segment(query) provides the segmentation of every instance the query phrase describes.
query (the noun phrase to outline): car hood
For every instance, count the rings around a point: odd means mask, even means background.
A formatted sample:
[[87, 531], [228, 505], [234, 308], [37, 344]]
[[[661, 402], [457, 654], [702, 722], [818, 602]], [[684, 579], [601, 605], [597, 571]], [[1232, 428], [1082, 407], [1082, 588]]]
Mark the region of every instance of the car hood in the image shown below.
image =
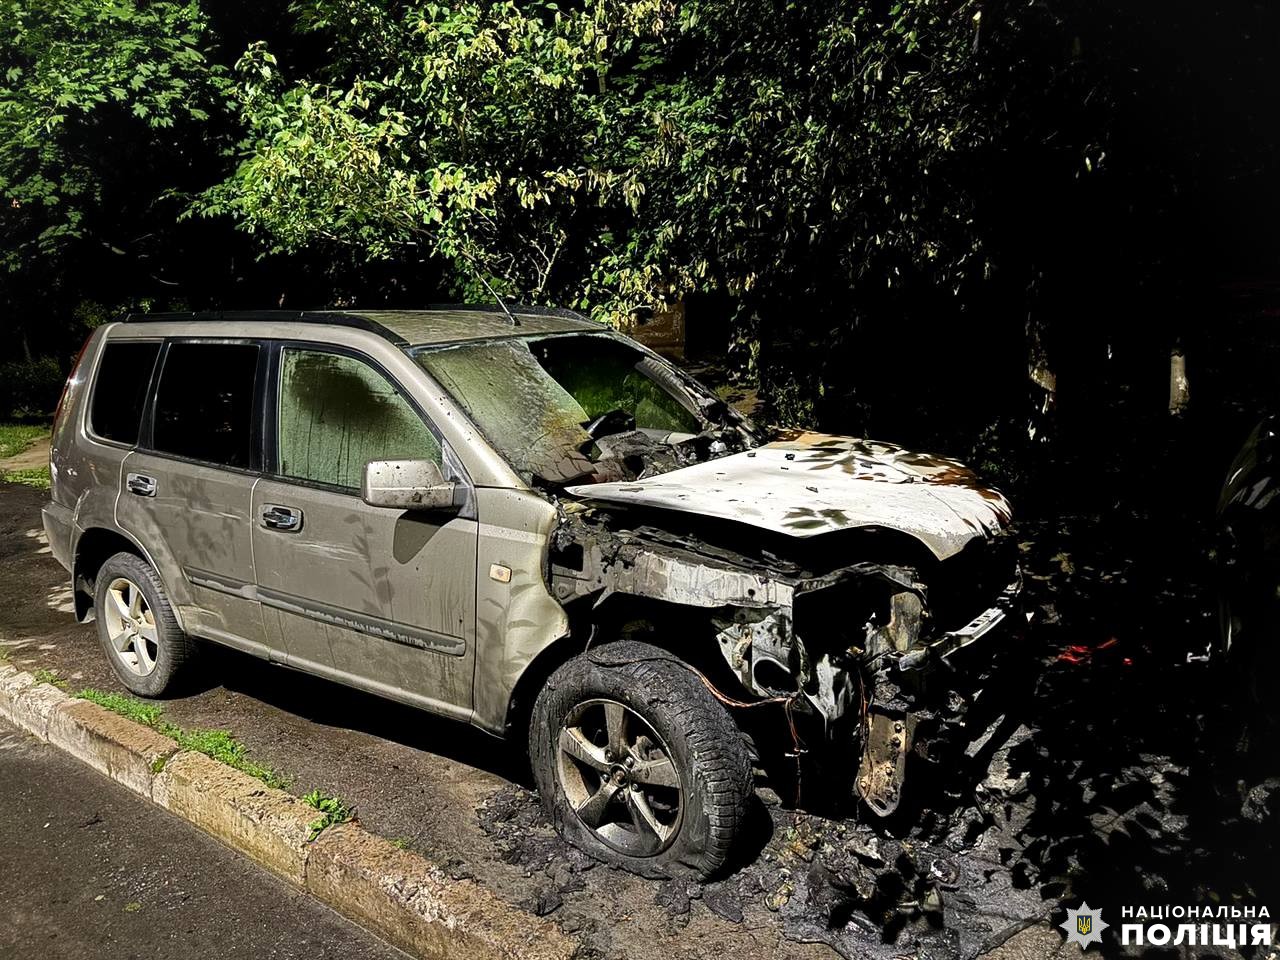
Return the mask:
[[752, 450], [700, 463], [639, 481], [576, 485], [566, 489], [575, 496], [611, 503], [661, 508], [735, 521], [803, 539], [836, 530], [866, 527], [891, 529], [917, 538], [940, 560], [956, 554], [973, 539], [990, 537], [1008, 525], [1011, 510], [1002, 493], [984, 485], [970, 469], [954, 460], [908, 451], [891, 444], [817, 433], [796, 433]]

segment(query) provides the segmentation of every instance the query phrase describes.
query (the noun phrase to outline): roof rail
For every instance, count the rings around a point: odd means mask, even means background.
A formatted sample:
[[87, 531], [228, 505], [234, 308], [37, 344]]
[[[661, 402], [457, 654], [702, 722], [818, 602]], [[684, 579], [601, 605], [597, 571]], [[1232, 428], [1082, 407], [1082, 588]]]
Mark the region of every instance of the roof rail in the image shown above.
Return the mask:
[[[518, 315], [545, 316], [589, 322], [595, 322], [584, 314], [568, 308], [557, 308], [508, 302], [507, 307], [511, 313]], [[425, 311], [441, 310], [504, 313], [498, 304], [476, 304], [434, 303], [421, 308]]]
[[124, 323], [224, 321], [307, 323], [342, 326], [360, 329], [377, 334], [399, 347], [408, 346], [408, 341], [381, 324], [357, 313], [344, 313], [328, 311], [248, 310], [176, 312], [129, 314], [122, 318]]

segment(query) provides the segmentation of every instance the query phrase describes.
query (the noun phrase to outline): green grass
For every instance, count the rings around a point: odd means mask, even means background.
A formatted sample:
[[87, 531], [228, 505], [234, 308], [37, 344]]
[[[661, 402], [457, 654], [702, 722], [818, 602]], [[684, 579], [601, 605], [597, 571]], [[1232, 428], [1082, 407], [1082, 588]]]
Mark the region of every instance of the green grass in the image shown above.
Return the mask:
[[314, 841], [325, 828], [338, 824], [348, 822], [353, 819], [354, 809], [348, 806], [341, 798], [323, 793], [318, 790], [313, 790], [302, 797], [304, 801], [322, 814], [309, 825], [311, 830], [309, 841]]
[[255, 778], [272, 787], [283, 788], [288, 782], [281, 774], [249, 757], [246, 746], [226, 730], [198, 728], [186, 729], [164, 719], [162, 706], [117, 693], [88, 688], [79, 692], [76, 696], [93, 702], [115, 713], [152, 728], [176, 741], [181, 749], [201, 753]]
[[89, 700], [105, 708], [126, 718], [151, 727], [157, 727], [164, 709], [159, 705], [142, 701], [119, 693], [102, 691], [90, 688], [86, 688], [75, 695], [79, 698]]
[[195, 728], [190, 731], [162, 721], [156, 729], [177, 741], [181, 748], [201, 753], [262, 781], [269, 786], [283, 788], [286, 782], [280, 774], [248, 757], [246, 747], [227, 730]]
[[48, 426], [10, 423], [0, 423], [0, 459], [12, 457], [23, 451], [26, 447], [39, 438], [48, 434], [49, 430]]
[[44, 490], [49, 490], [51, 486], [51, 475], [48, 467], [42, 467], [17, 470], [0, 470], [0, 481], [25, 485]]
[[[149, 727], [174, 740], [181, 749], [201, 753], [277, 788], [284, 788], [287, 780], [274, 770], [255, 761], [248, 756], [246, 747], [227, 730], [195, 728], [185, 729], [164, 719], [162, 706], [119, 693], [86, 688], [76, 695], [128, 719]], [[351, 821], [356, 810], [339, 797], [313, 789], [301, 798], [320, 814], [309, 825], [311, 833], [308, 839], [313, 842], [327, 827]], [[163, 771], [165, 761], [162, 757], [153, 766], [153, 773]], [[60, 682], [52, 671], [38, 671], [37, 680], [43, 672], [53, 679], [46, 682]], [[392, 842], [402, 850], [409, 842], [403, 839]]]
[[41, 668], [34, 671], [33, 676], [37, 683], [45, 683], [61, 689], [66, 687], [67, 681], [61, 678], [55, 670]]

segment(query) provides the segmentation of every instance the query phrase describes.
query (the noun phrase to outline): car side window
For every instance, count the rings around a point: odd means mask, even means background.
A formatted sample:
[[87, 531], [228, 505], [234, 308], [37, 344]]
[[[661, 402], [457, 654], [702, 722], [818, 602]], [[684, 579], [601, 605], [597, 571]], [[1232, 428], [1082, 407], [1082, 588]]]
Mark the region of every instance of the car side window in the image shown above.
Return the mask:
[[443, 467], [441, 444], [417, 412], [382, 374], [366, 363], [342, 354], [288, 347], [282, 351], [277, 435], [278, 473], [284, 477], [318, 482], [350, 489], [360, 489], [365, 463], [380, 459], [427, 459]]
[[154, 405], [153, 446], [156, 451], [221, 465], [242, 468], [253, 468], [253, 415], [259, 347], [255, 344], [227, 343], [176, 342], [170, 344], [161, 371]]
[[105, 346], [97, 370], [90, 413], [90, 429], [94, 435], [105, 440], [132, 445], [137, 443], [146, 395], [161, 345], [158, 341], [123, 341], [109, 341]]

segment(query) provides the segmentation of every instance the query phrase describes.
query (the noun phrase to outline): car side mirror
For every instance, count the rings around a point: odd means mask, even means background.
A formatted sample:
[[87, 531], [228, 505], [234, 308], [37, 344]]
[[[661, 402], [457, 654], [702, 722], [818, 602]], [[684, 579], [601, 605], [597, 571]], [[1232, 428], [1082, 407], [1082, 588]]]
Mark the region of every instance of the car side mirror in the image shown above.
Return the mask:
[[367, 463], [364, 471], [361, 495], [364, 502], [372, 506], [395, 508], [403, 510], [446, 510], [460, 508], [464, 502], [465, 490], [458, 482], [445, 480], [438, 464], [428, 460], [375, 460]]

